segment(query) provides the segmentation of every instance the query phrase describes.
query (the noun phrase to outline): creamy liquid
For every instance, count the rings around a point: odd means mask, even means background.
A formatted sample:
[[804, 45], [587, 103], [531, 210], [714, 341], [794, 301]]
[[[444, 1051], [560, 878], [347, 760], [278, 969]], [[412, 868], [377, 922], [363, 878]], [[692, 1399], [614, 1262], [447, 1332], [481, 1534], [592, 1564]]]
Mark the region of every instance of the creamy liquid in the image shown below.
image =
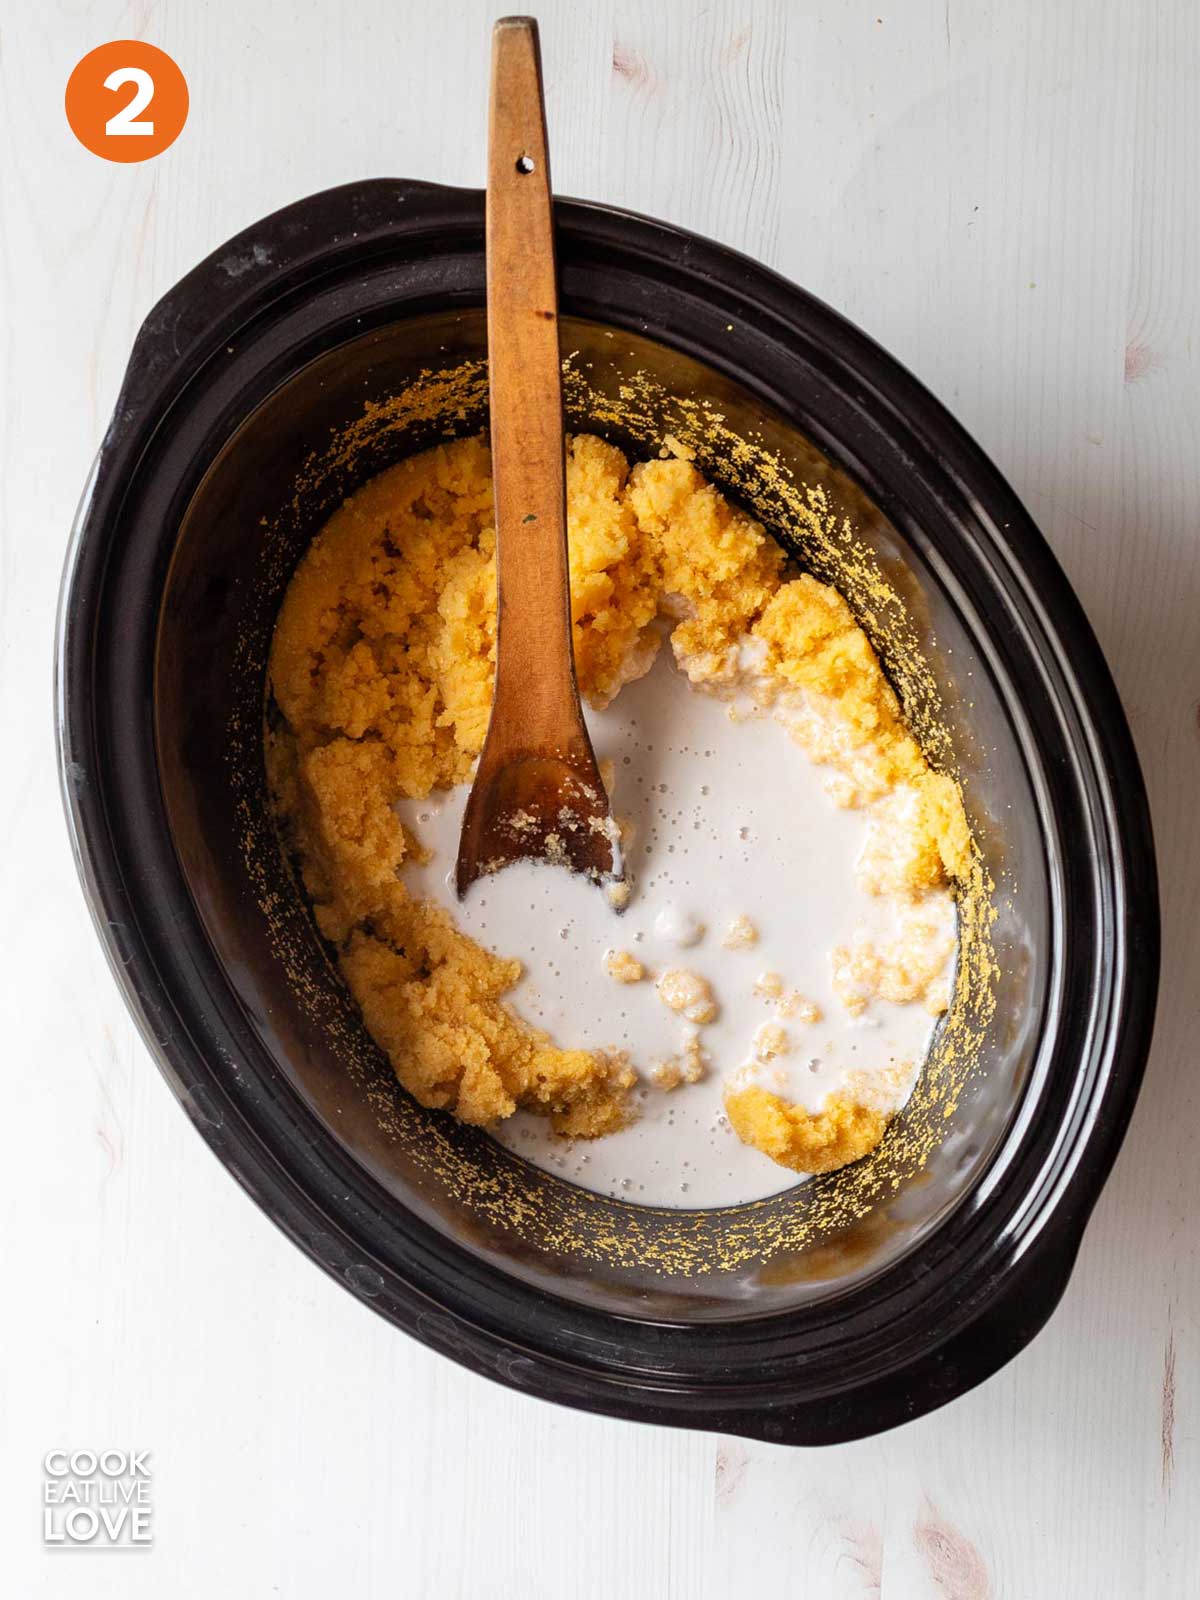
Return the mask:
[[[613, 812], [635, 826], [624, 855], [633, 890], [627, 909], [617, 915], [601, 889], [563, 868], [525, 862], [478, 881], [460, 903], [451, 885], [467, 785], [399, 806], [401, 817], [433, 855], [428, 864], [404, 870], [410, 892], [447, 906], [464, 932], [504, 957], [519, 957], [526, 971], [506, 1001], [563, 1048], [624, 1049], [642, 1079], [633, 1097], [639, 1120], [619, 1133], [591, 1141], [561, 1139], [536, 1115], [521, 1112], [491, 1130], [498, 1141], [535, 1164], [603, 1194], [660, 1207], [712, 1207], [749, 1202], [803, 1180], [736, 1138], [722, 1113], [723, 1084], [755, 1056], [755, 1032], [776, 1021], [788, 1034], [789, 1052], [751, 1069], [754, 1081], [815, 1112], [851, 1073], [910, 1065], [898, 1096], [907, 1097], [936, 1025], [923, 1006], [873, 1001], [857, 1019], [848, 1014], [831, 989], [830, 950], [861, 932], [881, 944], [897, 934], [897, 907], [856, 887], [853, 870], [868, 829], [864, 812], [837, 808], [824, 789], [827, 774], [768, 716], [749, 723], [733, 719], [725, 702], [690, 689], [666, 648], [645, 678], [624, 687], [609, 709], [586, 714], [597, 757], [615, 766]], [[697, 1031], [659, 999], [653, 978], [672, 966], [686, 968], [708, 979], [721, 1012]], [[664, 1092], [649, 1077], [654, 1061], [679, 1056], [689, 1033], [697, 1033], [708, 1060], [704, 1079]], [[755, 981], [768, 971], [821, 1009], [816, 1023], [778, 1016], [775, 1002], [754, 992]], [[618, 984], [603, 965], [610, 950], [628, 951], [649, 969], [640, 983]], [[750, 948], [724, 949], [720, 940], [738, 916], [748, 917], [760, 936]], [[939, 912], [950, 927], [955, 914], [948, 894]]]

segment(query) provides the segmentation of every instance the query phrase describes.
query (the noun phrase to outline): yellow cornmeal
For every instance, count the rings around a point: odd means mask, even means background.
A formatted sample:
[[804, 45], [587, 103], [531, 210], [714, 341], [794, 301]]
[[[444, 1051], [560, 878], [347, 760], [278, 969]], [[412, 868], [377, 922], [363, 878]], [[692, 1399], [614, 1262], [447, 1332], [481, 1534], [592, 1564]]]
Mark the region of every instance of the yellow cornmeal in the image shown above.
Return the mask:
[[774, 1161], [797, 1172], [817, 1174], [831, 1171], [861, 1158], [880, 1142], [889, 1120], [885, 1112], [834, 1094], [828, 1096], [820, 1113], [811, 1113], [754, 1084], [727, 1092], [724, 1106], [734, 1132], [746, 1143], [756, 1147]]
[[[282, 717], [266, 743], [274, 803], [298, 858], [320, 930], [332, 946], [369, 1031], [389, 1057], [402, 1084], [422, 1104], [484, 1126], [524, 1109], [547, 1115], [556, 1133], [599, 1136], [624, 1124], [634, 1075], [624, 1058], [606, 1052], [564, 1049], [512, 1013], [503, 1000], [520, 976], [520, 962], [492, 955], [459, 931], [446, 911], [411, 896], [402, 881], [403, 863], [421, 853], [392, 806], [468, 780], [490, 712], [495, 652], [495, 549], [489, 455], [483, 440], [471, 439], [425, 452], [374, 478], [330, 518], [298, 568], [281, 608], [270, 659], [270, 686]], [[581, 692], [598, 708], [649, 666], [660, 644], [655, 618], [670, 615], [672, 648], [697, 684], [718, 683], [746, 637], [759, 641], [765, 675], [781, 690], [835, 710], [839, 737], [813, 754], [861, 782], [864, 767], [876, 775], [878, 794], [903, 784], [917, 796], [917, 817], [907, 825], [901, 884], [916, 897], [961, 871], [970, 842], [956, 786], [929, 770], [869, 644], [840, 595], [809, 576], [788, 577], [783, 552], [755, 521], [727, 502], [685, 460], [659, 460], [630, 469], [618, 449], [585, 435], [569, 442], [567, 478], [574, 647]], [[740, 1135], [786, 1165], [813, 1172], [827, 1149], [853, 1160], [881, 1138], [887, 1116], [847, 1106], [842, 1131], [830, 1134], [830, 1106], [814, 1117], [760, 1090], [734, 1124]], [[762, 1118], [764, 1104], [793, 1130], [784, 1156], [775, 1153], [779, 1131]]]

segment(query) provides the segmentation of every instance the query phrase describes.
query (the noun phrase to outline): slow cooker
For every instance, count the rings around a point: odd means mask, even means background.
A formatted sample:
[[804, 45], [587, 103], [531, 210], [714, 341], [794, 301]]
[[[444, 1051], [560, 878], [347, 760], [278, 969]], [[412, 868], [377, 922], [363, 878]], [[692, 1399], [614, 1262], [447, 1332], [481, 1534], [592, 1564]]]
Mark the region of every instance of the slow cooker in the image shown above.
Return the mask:
[[[216, 251], [164, 297], [143, 324], [73, 531], [61, 598], [56, 693], [63, 789], [82, 882], [113, 970], [153, 1055], [202, 1137], [258, 1204], [319, 1265], [396, 1326], [476, 1371], [530, 1394], [611, 1415], [804, 1444], [859, 1438], [940, 1406], [992, 1373], [1034, 1337], [1063, 1293], [1084, 1229], [1130, 1117], [1149, 1044], [1158, 971], [1158, 895], [1146, 798], [1130, 734], [1102, 655], [1068, 583], [1009, 485], [943, 407], [872, 340], [806, 293], [737, 253], [668, 225], [592, 203], [557, 202], [568, 427], [603, 432], [636, 457], [655, 454], [668, 433], [818, 575], [838, 581], [868, 631], [933, 762], [959, 777], [981, 857], [971, 900], [977, 969], [912, 1102], [869, 1159], [751, 1206], [662, 1212], [578, 1190], [406, 1097], [368, 1036], [321, 942], [268, 815], [262, 757], [265, 658], [281, 595], [313, 531], [359, 482], [409, 452], [486, 426], [483, 194], [381, 179], [317, 194], [258, 223]], [[819, 508], [823, 538], [797, 537], [796, 510]]]

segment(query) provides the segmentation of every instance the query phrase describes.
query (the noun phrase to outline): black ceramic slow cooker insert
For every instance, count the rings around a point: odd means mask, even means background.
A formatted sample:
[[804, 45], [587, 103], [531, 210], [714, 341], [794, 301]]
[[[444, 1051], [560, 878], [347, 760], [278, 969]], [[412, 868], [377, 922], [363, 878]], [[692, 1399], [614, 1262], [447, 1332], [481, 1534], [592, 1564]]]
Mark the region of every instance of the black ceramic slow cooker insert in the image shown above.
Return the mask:
[[[845, 1169], [764, 1202], [717, 1212], [659, 1212], [590, 1194], [526, 1166], [480, 1133], [413, 1105], [374, 1048], [321, 943], [267, 815], [261, 741], [266, 656], [277, 607], [305, 544], [333, 507], [370, 474], [432, 441], [478, 430], [486, 421], [483, 194], [381, 179], [320, 194], [269, 217], [216, 252], [164, 297], [143, 326], [73, 534], [61, 604], [57, 694], [63, 785], [81, 876], [114, 972], [162, 1070], [203, 1137], [257, 1202], [317, 1262], [392, 1322], [467, 1366], [535, 1395], [610, 1414], [804, 1444], [856, 1438], [935, 1408], [991, 1374], [1035, 1335], [1057, 1302], [1132, 1109], [1150, 1037], [1158, 964], [1158, 914], [1151, 828], [1133, 744], [1101, 654], [1067, 582], [1009, 486], [943, 408], [871, 340], [802, 291], [732, 251], [654, 221], [575, 201], [556, 206], [569, 426], [605, 432], [637, 457], [702, 413], [721, 424], [696, 433], [699, 466], [790, 543], [771, 481], [813, 484], [848, 517], [928, 667], [925, 689], [904, 676], [890, 629], [856, 606], [919, 729], [935, 701], [993, 888], [994, 1002], [921, 1160]], [[719, 440], [745, 440], [784, 475], [746, 473]]]

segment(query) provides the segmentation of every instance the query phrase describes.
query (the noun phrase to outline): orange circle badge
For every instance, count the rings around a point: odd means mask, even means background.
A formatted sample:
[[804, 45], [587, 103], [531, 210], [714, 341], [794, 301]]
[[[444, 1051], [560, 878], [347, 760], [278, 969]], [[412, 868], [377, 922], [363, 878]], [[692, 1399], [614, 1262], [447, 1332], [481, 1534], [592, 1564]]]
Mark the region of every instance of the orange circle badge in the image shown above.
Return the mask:
[[189, 98], [186, 80], [176, 62], [164, 51], [140, 40], [111, 41], [92, 50], [77, 63], [68, 80], [65, 96], [66, 115], [74, 135], [89, 151], [107, 160], [125, 163], [138, 162], [154, 157], [169, 147], [181, 132], [188, 116]]

